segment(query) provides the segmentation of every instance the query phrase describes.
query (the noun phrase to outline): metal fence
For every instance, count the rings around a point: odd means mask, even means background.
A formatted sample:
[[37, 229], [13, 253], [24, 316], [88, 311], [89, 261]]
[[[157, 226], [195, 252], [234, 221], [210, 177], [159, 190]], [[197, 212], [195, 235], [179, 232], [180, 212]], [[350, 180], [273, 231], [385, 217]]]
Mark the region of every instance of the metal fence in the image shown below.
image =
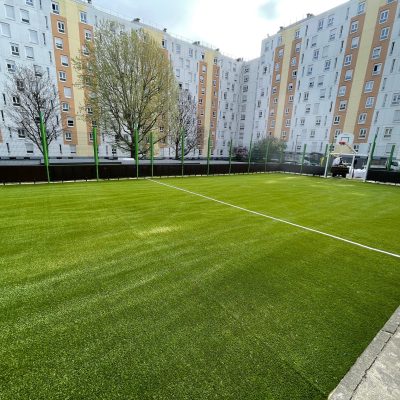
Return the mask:
[[[183, 175], [188, 176], [236, 174], [272, 172], [278, 172], [278, 171], [316, 175], [323, 175], [324, 171], [322, 167], [316, 167], [304, 166], [302, 170], [300, 165], [292, 165], [269, 163], [234, 163], [230, 166], [229, 164], [211, 163], [209, 167], [205, 164], [184, 164]], [[43, 182], [47, 181], [46, 168], [41, 165], [22, 165], [14, 166], [10, 165], [0, 166], [0, 183], [4, 184], [6, 183]], [[71, 164], [73, 165], [50, 165], [49, 170], [52, 182], [60, 182], [73, 181], [92, 180], [96, 179], [96, 169], [94, 165]], [[138, 177], [143, 177], [182, 176], [182, 164], [160, 164], [156, 163], [153, 167], [149, 164], [140, 165], [138, 172]], [[103, 180], [116, 179], [133, 178], [137, 177], [135, 165], [109, 165], [99, 165], [99, 178]]]
[[[281, 172], [323, 176], [326, 169], [322, 166], [316, 166], [293, 164], [287, 163], [233, 163], [232, 165], [220, 163], [210, 163], [209, 167], [205, 164], [188, 163], [184, 165], [183, 175], [188, 176], [214, 175], [274, 172]], [[0, 165], [0, 184], [47, 182], [46, 169], [43, 165]], [[52, 182], [96, 180], [96, 169], [94, 165], [82, 164], [71, 164], [69, 165], [50, 165], [49, 170]], [[152, 166], [148, 164], [139, 165], [138, 174], [139, 178], [148, 177], [182, 176], [182, 164], [163, 164], [157, 163]], [[137, 177], [135, 165], [99, 164], [99, 179], [105, 180], [133, 178]], [[400, 184], [400, 172], [391, 172], [384, 170], [377, 170], [371, 169], [368, 173], [367, 180], [388, 183]]]

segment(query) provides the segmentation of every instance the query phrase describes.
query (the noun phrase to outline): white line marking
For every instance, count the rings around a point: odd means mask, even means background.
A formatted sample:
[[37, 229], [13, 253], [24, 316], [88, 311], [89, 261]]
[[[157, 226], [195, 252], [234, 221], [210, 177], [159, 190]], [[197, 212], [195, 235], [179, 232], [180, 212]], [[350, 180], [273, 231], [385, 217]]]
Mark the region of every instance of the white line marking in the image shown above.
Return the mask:
[[400, 254], [393, 253], [358, 243], [344, 238], [321, 231], [278, 218], [270, 216], [269, 215], [254, 211], [229, 203], [207, 196], [165, 183], [161, 182], [151, 179], [146, 179], [154, 183], [174, 189], [180, 191], [199, 197], [221, 204], [227, 206], [255, 215], [275, 221], [279, 222], [304, 230], [318, 234], [340, 241], [356, 246], [372, 251], [376, 252], [397, 258], [400, 258]]

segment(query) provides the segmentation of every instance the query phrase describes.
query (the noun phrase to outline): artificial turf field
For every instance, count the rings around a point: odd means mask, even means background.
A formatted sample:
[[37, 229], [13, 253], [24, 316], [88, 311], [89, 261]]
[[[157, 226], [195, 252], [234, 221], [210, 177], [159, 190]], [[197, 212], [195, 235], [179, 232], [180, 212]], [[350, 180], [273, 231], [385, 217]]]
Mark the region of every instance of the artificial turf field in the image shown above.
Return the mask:
[[[349, 244], [146, 180], [131, 181], [0, 187], [0, 399], [325, 399], [400, 304], [400, 259]], [[166, 183], [242, 207], [336, 235], [370, 246], [399, 254], [400, 188], [339, 180], [271, 174], [204, 178], [161, 179]]]

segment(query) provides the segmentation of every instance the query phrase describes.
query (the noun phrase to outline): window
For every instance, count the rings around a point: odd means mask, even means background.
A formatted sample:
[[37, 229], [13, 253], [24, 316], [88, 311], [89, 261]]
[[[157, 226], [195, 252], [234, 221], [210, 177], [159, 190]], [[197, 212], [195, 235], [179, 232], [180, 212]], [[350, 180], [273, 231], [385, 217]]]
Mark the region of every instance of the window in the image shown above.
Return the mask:
[[319, 49], [315, 49], [313, 53], [313, 60], [318, 60], [319, 56]]
[[309, 97], [309, 92], [304, 92], [304, 98], [303, 96], [304, 100], [304, 101], [308, 101]]
[[293, 83], [289, 83], [288, 87], [288, 91], [292, 91], [293, 89]]
[[15, 20], [15, 13], [14, 8], [13, 6], [5, 5], [5, 14], [6, 18]]
[[87, 41], [91, 41], [92, 39], [92, 32], [88, 30], [85, 30], [85, 38]]
[[352, 61], [352, 55], [350, 54], [351, 55], [346, 55], [344, 59], [344, 65], [347, 66], [351, 65]]
[[392, 98], [392, 102], [391, 105], [400, 105], [400, 93], [394, 93]]
[[386, 138], [391, 138], [393, 132], [393, 128], [389, 127], [390, 128], [385, 128], [384, 135], [383, 137]]
[[297, 70], [293, 70], [292, 73], [292, 77], [293, 79], [297, 79], [297, 75], [298, 71]]
[[365, 107], [368, 108], [372, 108], [374, 104], [375, 100], [375, 98], [373, 97], [368, 97], [366, 101]]
[[64, 22], [60, 21], [57, 21], [57, 28], [59, 33], [65, 33], [65, 26]]
[[324, 71], [329, 71], [331, 67], [331, 60], [326, 60], [325, 62]]
[[296, 57], [292, 57], [291, 61], [291, 65], [294, 66], [296, 66], [297, 62], [297, 58]]
[[329, 16], [328, 19], [328, 26], [332, 26], [334, 24], [334, 20], [335, 16], [333, 14]]
[[57, 2], [52, 2], [52, 12], [55, 14], [60, 14], [60, 10], [59, 5]]
[[69, 60], [68, 56], [63, 55], [62, 54], [60, 58], [61, 60], [61, 64], [64, 66], [68, 67], [69, 65]]
[[336, 38], [336, 31], [337, 31], [336, 29], [332, 29], [330, 32], [329, 41], [334, 41]]
[[322, 99], [325, 99], [326, 95], [326, 89], [321, 89], [320, 92], [320, 97], [318, 98]]
[[26, 10], [22, 10], [22, 9], [20, 10], [21, 16], [21, 21], [25, 23], [30, 23], [29, 12]]
[[15, 72], [16, 68], [16, 65], [14, 61], [7, 61], [7, 68], [8, 72]]
[[380, 40], [386, 40], [389, 36], [390, 28], [388, 27], [386, 27], [382, 29], [380, 35]]
[[34, 1], [32, 0], [25, 0], [25, 4], [29, 6], [34, 6]]
[[395, 110], [394, 115], [393, 122], [400, 122], [400, 110]]
[[366, 121], [367, 117], [367, 113], [361, 113], [358, 118], [358, 124], [364, 124]]
[[305, 125], [305, 118], [301, 118], [300, 121], [300, 125], [303, 126]]
[[19, 96], [12, 96], [12, 102], [14, 106], [19, 106], [21, 105]]
[[363, 139], [366, 138], [367, 134], [367, 129], [365, 128], [361, 128], [359, 132], [359, 138]]
[[276, 76], [276, 80], [278, 83], [281, 79], [281, 76], [282, 75], [278, 74]]
[[317, 44], [317, 38], [318, 38], [317, 36], [313, 36], [311, 40], [311, 47], [315, 47]]
[[338, 95], [340, 97], [344, 97], [346, 94], [346, 88], [347, 90], [346, 86], [342, 86], [339, 88]]
[[69, 87], [64, 87], [64, 96], [67, 98], [71, 98], [72, 96], [72, 89]]
[[35, 65], [34, 66], [35, 76], [42, 76], [43, 74], [43, 70], [41, 66]]
[[66, 82], [67, 77], [65, 72], [63, 71], [59, 71], [59, 80], [62, 82]]
[[358, 8], [357, 11], [358, 15], [363, 14], [365, 11], [366, 6], [365, 2], [361, 2], [358, 4]]
[[359, 39], [358, 35], [356, 38], [355, 36], [352, 40], [351, 45], [351, 49], [353, 49], [358, 48], [359, 44], [360, 37]]
[[70, 127], [74, 127], [74, 119], [72, 118], [67, 118], [67, 126]]
[[365, 93], [369, 93], [372, 92], [374, 85], [374, 81], [369, 81], [365, 83], [364, 91]]
[[63, 102], [62, 105], [62, 110], [63, 112], [67, 112], [70, 110], [70, 106], [69, 103], [65, 102]]
[[309, 88], [313, 88], [314, 87], [315, 79], [316, 78], [310, 78], [309, 85], [308, 84]]
[[21, 128], [17, 130], [18, 136], [18, 138], [22, 138], [22, 139], [26, 137], [26, 133], [24, 129], [22, 128]]
[[324, 26], [324, 19], [320, 19], [322, 20], [319, 20], [318, 25], [318, 31], [322, 30]]
[[341, 111], [345, 111], [347, 107], [347, 101], [340, 101], [339, 110]]
[[307, 104], [305, 109], [305, 113], [308, 114], [311, 112], [311, 105], [309, 104]]
[[300, 30], [296, 30], [295, 35], [295, 39], [299, 39], [300, 37]]
[[63, 40], [60, 38], [55, 37], [55, 47], [58, 49], [62, 50], [63, 48]]
[[283, 57], [284, 51], [283, 49], [280, 49], [278, 53], [278, 57], [281, 58]]
[[353, 74], [353, 70], [346, 70], [345, 77], [345, 81], [349, 81], [352, 80]]
[[9, 24], [0, 22], [0, 33], [2, 36], [11, 37], [11, 33], [10, 26]]
[[82, 11], [80, 11], [80, 22], [87, 24], [87, 13]]
[[352, 21], [351, 28], [351, 33], [354, 33], [358, 31], [359, 25], [359, 21], [354, 21], [353, 23]]
[[311, 130], [310, 133], [310, 138], [314, 138], [316, 133], [316, 131], [315, 130]]
[[389, 10], [385, 10], [380, 13], [379, 23], [382, 24], [386, 22], [387, 22], [389, 14]]
[[37, 31], [31, 30], [27, 31], [29, 32], [29, 39], [30, 43], [37, 44], [39, 44], [38, 35]]
[[26, 58], [29, 59], [33, 60], [34, 58], [34, 49], [31, 47], [26, 46], [25, 49]]
[[382, 64], [380, 63], [374, 65], [372, 74], [375, 75], [379, 75], [381, 72], [382, 68]]
[[313, 65], [309, 65], [307, 69], [307, 73], [308, 77], [310, 75], [312, 75], [313, 71]]
[[373, 50], [372, 55], [372, 59], [376, 59], [380, 58], [381, 54], [382, 47], [380, 45], [379, 47], [375, 47]]
[[301, 48], [301, 43], [296, 43], [295, 49], [296, 53], [299, 53]]
[[340, 116], [335, 116], [334, 118], [333, 125], [339, 125], [340, 121]]
[[89, 54], [89, 51], [87, 46], [83, 45], [82, 48], [82, 54], [86, 56], [90, 55]]
[[336, 129], [335, 132], [334, 138], [335, 140], [341, 135], [342, 131], [340, 129]]
[[15, 44], [11, 44], [11, 54], [15, 56], [19, 56], [20, 54], [19, 45]]
[[72, 141], [72, 136], [71, 132], [65, 132], [65, 141]]

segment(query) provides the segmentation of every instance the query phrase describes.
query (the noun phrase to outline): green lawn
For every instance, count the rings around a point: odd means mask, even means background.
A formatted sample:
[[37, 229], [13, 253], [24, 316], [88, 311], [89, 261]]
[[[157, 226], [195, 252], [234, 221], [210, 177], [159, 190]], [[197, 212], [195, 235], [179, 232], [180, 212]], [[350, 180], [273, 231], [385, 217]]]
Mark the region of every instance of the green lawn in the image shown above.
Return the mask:
[[[325, 399], [400, 304], [400, 260], [255, 215], [148, 181], [133, 181], [2, 187], [0, 193], [0, 399], [306, 399]], [[162, 179], [167, 183], [243, 207], [314, 228], [390, 252], [399, 253], [400, 189], [396, 187], [279, 174], [177, 179]]]

